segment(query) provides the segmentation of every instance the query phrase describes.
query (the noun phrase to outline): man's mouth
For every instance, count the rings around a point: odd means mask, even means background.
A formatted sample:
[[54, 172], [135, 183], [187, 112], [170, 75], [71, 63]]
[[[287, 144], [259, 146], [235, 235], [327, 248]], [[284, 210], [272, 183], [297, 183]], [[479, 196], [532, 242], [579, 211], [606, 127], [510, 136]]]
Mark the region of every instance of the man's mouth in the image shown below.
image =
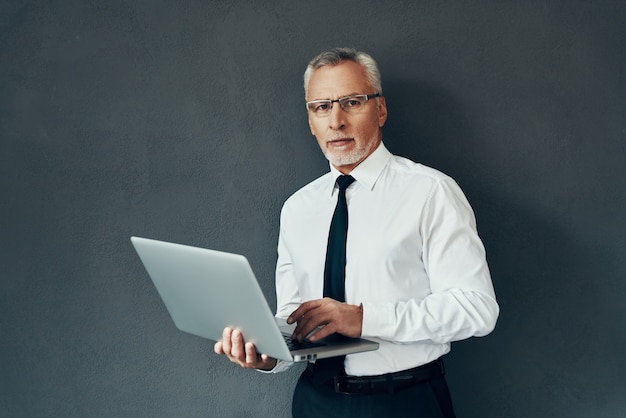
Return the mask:
[[341, 147], [349, 144], [353, 142], [355, 140], [352, 138], [338, 138], [334, 139], [331, 139], [327, 141], [327, 146], [330, 147]]

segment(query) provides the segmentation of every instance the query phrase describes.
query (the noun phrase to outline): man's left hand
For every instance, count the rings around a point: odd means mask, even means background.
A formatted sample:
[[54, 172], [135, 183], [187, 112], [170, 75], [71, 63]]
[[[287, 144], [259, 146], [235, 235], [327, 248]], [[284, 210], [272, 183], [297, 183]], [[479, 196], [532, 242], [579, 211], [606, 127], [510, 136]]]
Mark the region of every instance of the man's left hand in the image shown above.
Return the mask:
[[334, 333], [338, 333], [348, 337], [360, 337], [362, 329], [363, 313], [362, 305], [357, 306], [339, 302], [333, 299], [326, 297], [326, 298], [305, 302], [288, 317], [287, 322], [289, 324], [298, 323], [292, 336], [299, 341], [303, 340], [319, 327], [322, 327], [307, 339], [314, 342]]

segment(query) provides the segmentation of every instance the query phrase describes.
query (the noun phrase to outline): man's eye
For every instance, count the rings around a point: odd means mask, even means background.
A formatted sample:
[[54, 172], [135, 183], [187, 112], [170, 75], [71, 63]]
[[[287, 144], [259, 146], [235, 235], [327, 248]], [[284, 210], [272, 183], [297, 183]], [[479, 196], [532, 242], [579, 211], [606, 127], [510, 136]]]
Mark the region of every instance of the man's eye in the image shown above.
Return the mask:
[[329, 107], [330, 106], [326, 103], [320, 103], [322, 104], [317, 104], [314, 109], [316, 112], [321, 111], [326, 111]]
[[355, 108], [353, 107], [358, 107], [361, 103], [361, 101], [357, 99], [349, 99], [344, 102], [344, 107]]

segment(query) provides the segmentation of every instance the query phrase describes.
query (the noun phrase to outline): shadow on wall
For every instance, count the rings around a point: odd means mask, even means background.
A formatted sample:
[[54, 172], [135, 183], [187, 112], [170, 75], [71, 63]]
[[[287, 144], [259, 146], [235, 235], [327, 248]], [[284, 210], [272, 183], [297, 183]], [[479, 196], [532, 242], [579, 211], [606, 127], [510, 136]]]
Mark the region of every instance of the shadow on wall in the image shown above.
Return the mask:
[[[392, 80], [385, 90], [390, 115], [385, 130], [385, 143], [392, 152], [437, 168], [455, 178], [465, 191], [476, 214], [480, 234], [486, 248], [501, 313], [496, 329], [488, 338], [456, 342], [447, 360], [449, 381], [459, 416], [586, 416], [584, 411], [594, 416], [616, 416], [623, 403], [620, 394], [626, 393], [626, 385], [620, 377], [626, 369], [626, 335], [623, 331], [624, 305], [619, 296], [624, 293], [619, 263], [612, 255], [616, 253], [615, 248], [600, 248], [575, 236], [575, 232], [561, 229], [529, 204], [527, 209], [501, 199], [493, 179], [473, 168], [492, 154], [481, 138], [476, 137], [467, 111], [452, 97], [436, 87], [420, 83]], [[525, 163], [531, 169], [532, 161]]]
[[463, 109], [456, 99], [443, 89], [431, 84], [417, 82], [413, 80], [403, 80], [391, 79], [383, 85], [388, 108], [389, 116], [384, 129], [384, 141], [388, 148], [394, 153], [438, 169], [456, 179], [461, 173], [466, 181], [473, 176], [476, 164], [469, 157], [477, 151], [473, 148], [479, 140], [467, 120], [467, 110]]
[[[626, 388], [622, 378], [626, 363], [623, 355], [626, 345], [623, 329], [624, 308], [606, 279], [619, 280], [616, 266], [602, 249], [587, 246], [539, 216], [510, 206], [491, 195], [476, 194], [474, 207], [479, 217], [480, 232], [488, 252], [488, 257], [501, 312], [496, 329], [489, 337], [456, 343], [450, 356], [451, 386], [457, 389], [469, 411], [484, 411], [489, 404], [490, 416], [518, 416], [523, 411], [524, 416], [576, 416], [586, 409], [591, 416], [617, 416], [617, 410], [623, 402], [621, 398]], [[600, 281], [591, 279], [605, 277]], [[600, 404], [607, 410], [599, 409]]]

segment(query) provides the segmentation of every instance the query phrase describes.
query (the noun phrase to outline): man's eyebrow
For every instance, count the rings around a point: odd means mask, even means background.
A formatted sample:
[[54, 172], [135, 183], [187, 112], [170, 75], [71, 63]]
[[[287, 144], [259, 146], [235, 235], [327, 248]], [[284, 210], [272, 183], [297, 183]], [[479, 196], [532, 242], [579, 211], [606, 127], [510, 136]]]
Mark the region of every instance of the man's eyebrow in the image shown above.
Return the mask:
[[336, 99], [325, 98], [323, 99], [313, 99], [307, 101], [309, 102], [319, 101], [334, 100], [338, 100], [347, 97], [349, 97], [357, 95], [362, 95], [366, 93], [364, 93], [352, 92], [354, 93], [350, 93], [343, 95], [340, 96]]

